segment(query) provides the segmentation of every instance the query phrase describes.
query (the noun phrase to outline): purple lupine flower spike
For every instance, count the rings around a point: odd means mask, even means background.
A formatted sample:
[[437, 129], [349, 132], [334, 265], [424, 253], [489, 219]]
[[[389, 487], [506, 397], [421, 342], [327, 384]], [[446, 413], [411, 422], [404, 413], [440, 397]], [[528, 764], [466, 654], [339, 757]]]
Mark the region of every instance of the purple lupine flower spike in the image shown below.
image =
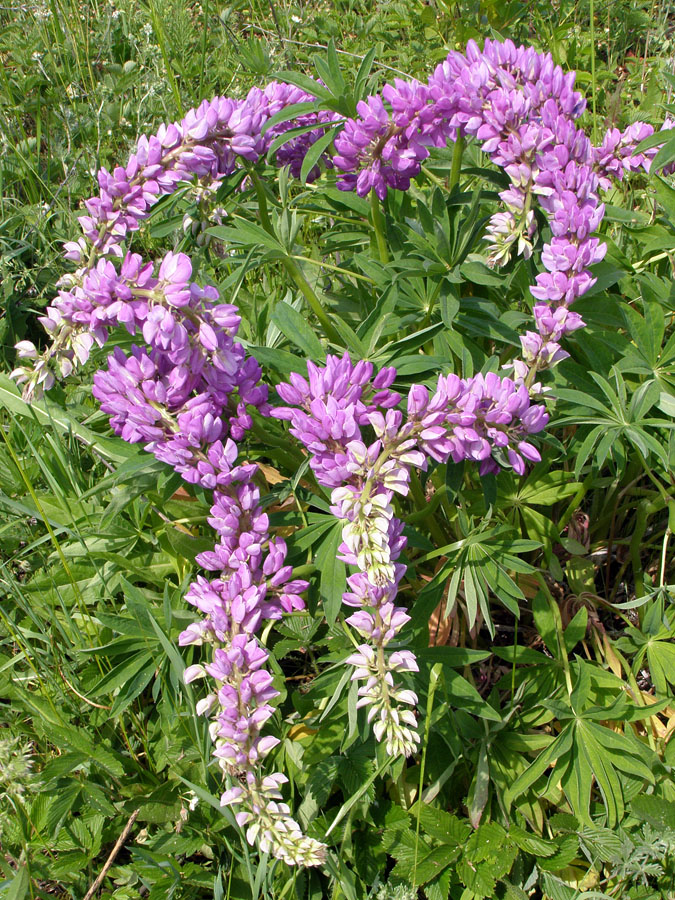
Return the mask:
[[[332, 513], [344, 522], [340, 558], [358, 570], [349, 579], [343, 602], [358, 609], [346, 620], [366, 642], [345, 661], [354, 667], [353, 679], [366, 682], [359, 688], [359, 706], [369, 706], [368, 717], [377, 740], [384, 740], [389, 754], [407, 756], [415, 751], [419, 739], [414, 711], [398, 705], [416, 706], [415, 694], [394, 681], [394, 672], [399, 671], [385, 650], [409, 619], [404, 608], [394, 605], [405, 569], [397, 560], [405, 544], [401, 522], [394, 516], [393, 497], [408, 495], [411, 468], [426, 469], [427, 456], [438, 461], [473, 459], [481, 463], [481, 473], [499, 468], [494, 454], [504, 454], [515, 471], [522, 475], [527, 462], [541, 459], [529, 436], [542, 430], [548, 420], [544, 407], [531, 405], [529, 390], [493, 373], [464, 380], [453, 375], [441, 376], [432, 397], [424, 386], [414, 385], [408, 395], [407, 415], [390, 407], [401, 398], [389, 389], [396, 371], [386, 369], [373, 378], [372, 364], [353, 364], [348, 354], [340, 358], [328, 356], [324, 370], [309, 362], [307, 379], [296, 373], [276, 390], [288, 405], [274, 408], [271, 415], [290, 422], [290, 431], [310, 452], [310, 465], [319, 483], [331, 488]], [[414, 656], [407, 650], [405, 671], [416, 671]], [[385, 402], [379, 406], [373, 402], [378, 395]]]

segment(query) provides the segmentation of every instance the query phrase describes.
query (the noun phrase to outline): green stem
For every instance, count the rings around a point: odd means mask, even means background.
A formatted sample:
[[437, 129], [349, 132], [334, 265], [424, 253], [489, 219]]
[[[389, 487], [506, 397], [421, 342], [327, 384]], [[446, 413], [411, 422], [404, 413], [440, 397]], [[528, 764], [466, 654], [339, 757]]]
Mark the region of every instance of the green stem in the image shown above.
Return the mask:
[[432, 183], [446, 191], [449, 189], [446, 183], [432, 172], [426, 166], [422, 165], [421, 169], [426, 178]]
[[[651, 502], [644, 500], [637, 506], [636, 522], [633, 535], [630, 544], [631, 562], [634, 574], [636, 596], [640, 597], [644, 595], [643, 574], [641, 559], [642, 540], [646, 530], [648, 517], [663, 508], [668, 508], [673, 501], [672, 497], [660, 482], [654, 475], [641, 452], [635, 448], [638, 458], [645, 473], [659, 492], [659, 497]], [[662, 564], [660, 574], [662, 579], [665, 573], [665, 555], [669, 534], [667, 529], [665, 537]]]
[[[310, 285], [293, 257], [288, 255], [281, 258], [281, 262], [303, 295], [322, 326], [327, 337], [333, 342], [339, 345], [341, 341], [340, 335], [330, 321], [323, 307], [319, 298]], [[263, 185], [258, 175], [251, 166], [249, 172], [255, 188], [257, 197], [261, 224], [265, 231], [276, 238], [269, 215], [266, 196]]]
[[286, 269], [293, 279], [321, 324], [327, 337], [334, 343], [341, 345], [342, 343], [339, 333], [331, 323], [318, 297], [306, 279], [300, 268], [291, 257], [285, 257], [281, 260]]
[[539, 370], [540, 360], [537, 358], [534, 363], [529, 370], [525, 380], [524, 385], [527, 389], [528, 393], [533, 384], [537, 374]]
[[591, 71], [592, 93], [593, 127], [593, 144], [597, 143], [597, 114], [596, 105], [597, 91], [596, 78], [595, 55], [595, 7], [594, 0], [590, 0], [590, 35], [591, 57]]
[[638, 457], [645, 473], [652, 482], [667, 505], [673, 500], [672, 496], [668, 494], [662, 483], [656, 478], [641, 452], [635, 448]]
[[375, 281], [369, 277], [360, 273], [357, 273], [326, 262], [322, 260], [317, 260], [310, 257], [295, 255], [290, 258], [299, 261], [304, 262], [342, 274], [346, 275], [353, 278], [364, 281], [370, 284], [374, 285]]
[[372, 222], [375, 233], [378, 249], [380, 261], [384, 264], [389, 263], [389, 256], [385, 234], [385, 225], [379, 199], [374, 189], [371, 189], [370, 195], [371, 203], [371, 212]]
[[463, 153], [465, 144], [465, 138], [459, 133], [454, 145], [452, 163], [451, 167], [450, 180], [448, 188], [450, 192], [458, 185], [461, 171]]
[[541, 572], [537, 572], [535, 576], [543, 592], [547, 597], [550, 609], [554, 619], [559, 657], [562, 662], [567, 690], [570, 697], [573, 690], [569, 660], [566, 649], [564, 639], [562, 620], [559, 606], [551, 594], [545, 579]]
[[665, 576], [667, 564], [667, 550], [669, 539], [672, 533], [669, 527], [667, 527], [664, 535], [662, 547], [661, 561], [660, 568], [659, 587], [663, 588], [665, 584]]
[[202, 86], [205, 67], [207, 47], [207, 40], [209, 32], [208, 28], [209, 16], [209, 0], [204, 0], [203, 11], [203, 29], [201, 55], [201, 60], [198, 96], [202, 97]]
[[430, 672], [429, 685], [426, 708], [426, 715], [424, 737], [424, 743], [420, 767], [419, 785], [417, 801], [416, 829], [415, 838], [415, 850], [412, 881], [413, 887], [417, 886], [416, 881], [421, 810], [425, 767], [427, 754], [433, 705], [436, 690], [442, 671], [442, 663], [435, 663]]
[[317, 571], [316, 566], [310, 564], [308, 565], [297, 566], [293, 567], [293, 578], [305, 578], [311, 575]]
[[[612, 651], [617, 658], [621, 666], [625, 673], [626, 679], [636, 704], [639, 706], [646, 707], [646, 703], [642, 696], [642, 692], [636, 680], [633, 672], [629, 663], [613, 642], [610, 642], [606, 635], [604, 639], [610, 643]], [[657, 749], [651, 727], [645, 729], [650, 746], [653, 751]]]
[[414, 525], [418, 522], [425, 520], [428, 516], [432, 515], [441, 504], [444, 497], [447, 493], [447, 486], [443, 483], [435, 492], [430, 499], [424, 509], [421, 509], [407, 516], [405, 521], [409, 524]]
[[562, 531], [564, 527], [568, 524], [583, 498], [594, 481], [594, 474], [589, 474], [584, 480], [577, 490], [564, 513], [558, 522], [558, 530]]
[[644, 575], [641, 558], [641, 552], [643, 548], [643, 540], [647, 527], [648, 517], [666, 508], [667, 502], [662, 497], [658, 497], [651, 501], [646, 499], [638, 503], [633, 534], [630, 541], [630, 554], [634, 580], [634, 588], [636, 597], [644, 597]]

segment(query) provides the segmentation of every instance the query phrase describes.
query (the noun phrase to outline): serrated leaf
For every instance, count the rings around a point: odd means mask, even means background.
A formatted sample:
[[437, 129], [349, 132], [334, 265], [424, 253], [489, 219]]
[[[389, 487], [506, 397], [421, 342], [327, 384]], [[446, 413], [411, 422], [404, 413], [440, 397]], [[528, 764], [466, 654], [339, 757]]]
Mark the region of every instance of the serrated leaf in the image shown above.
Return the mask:
[[83, 728], [79, 728], [69, 725], [62, 725], [55, 727], [50, 727], [48, 735], [50, 740], [60, 747], [64, 743], [73, 750], [85, 753], [90, 760], [110, 774], [116, 777], [122, 777], [124, 773], [124, 767], [114, 754], [101, 745], [101, 741], [95, 741]]
[[545, 896], [551, 900], [578, 900], [578, 891], [566, 884], [559, 878], [547, 872], [541, 872], [541, 882], [545, 892]]
[[470, 826], [455, 816], [443, 810], [426, 805], [418, 803], [409, 811], [414, 820], [419, 815], [420, 823], [425, 832], [437, 840], [449, 846], [461, 845], [465, 842], [471, 831]]
[[657, 828], [675, 829], [675, 801], [651, 795], [642, 794], [634, 798], [631, 803], [631, 813], [637, 818]]
[[463, 885], [473, 893], [474, 898], [493, 898], [499, 873], [499, 868], [492, 863], [484, 861], [479, 863], [475, 863], [465, 856], [457, 862], [456, 873]]
[[559, 871], [569, 865], [577, 856], [579, 852], [579, 838], [575, 835], [565, 835], [558, 841], [558, 845], [555, 853], [544, 858], [538, 858], [537, 863], [540, 869], [553, 872]]
[[424, 885], [438, 876], [452, 863], [457, 859], [460, 853], [460, 848], [443, 846], [434, 848], [422, 858], [418, 857], [416, 866], [413, 866], [412, 875], [413, 880], [416, 885]]
[[519, 848], [526, 852], [539, 858], [552, 856], [557, 851], [557, 845], [553, 842], [545, 839], [537, 835], [525, 831], [517, 825], [512, 824], [509, 829], [508, 834], [509, 838], [515, 842]]
[[64, 821], [69, 814], [72, 808], [80, 796], [81, 788], [79, 782], [70, 782], [61, 787], [55, 792], [53, 801], [48, 809], [45, 822], [48, 833], [53, 837], [55, 837]]

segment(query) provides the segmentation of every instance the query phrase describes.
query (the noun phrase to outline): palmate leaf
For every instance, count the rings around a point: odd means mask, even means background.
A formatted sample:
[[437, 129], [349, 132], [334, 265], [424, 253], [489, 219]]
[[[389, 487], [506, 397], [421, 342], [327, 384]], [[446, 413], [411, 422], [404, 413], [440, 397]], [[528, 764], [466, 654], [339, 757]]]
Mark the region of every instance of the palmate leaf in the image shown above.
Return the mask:
[[514, 616], [519, 617], [519, 601], [524, 600], [524, 595], [509, 573], [513, 571], [529, 575], [534, 568], [519, 558], [517, 554], [531, 551], [541, 546], [540, 542], [516, 539], [514, 530], [507, 526], [499, 525], [490, 529], [480, 526], [461, 540], [433, 551], [425, 556], [422, 561], [446, 555], [447, 561], [433, 578], [428, 587], [442, 583], [449, 577], [446, 611], [446, 616], [454, 607], [462, 580], [469, 627], [474, 627], [479, 609], [490, 632], [494, 636], [494, 628], [489, 606], [489, 596], [494, 595]]
[[675, 646], [672, 642], [672, 636], [665, 640], [659, 640], [653, 639], [648, 642], [647, 655], [651, 677], [657, 692], [661, 695], [668, 695], [673, 696], [673, 691], [668, 689], [668, 684], [675, 688]]
[[665, 330], [665, 320], [661, 304], [655, 301], [643, 301], [644, 317], [635, 309], [627, 304], [622, 304], [622, 310], [631, 337], [636, 347], [651, 371], [657, 367]]
[[586, 392], [562, 388], [557, 391], [558, 398], [573, 405], [568, 413], [557, 419], [557, 425], [572, 424], [593, 426], [576, 451], [575, 478], [578, 478], [592, 452], [595, 466], [600, 469], [609, 458], [613, 458], [621, 470], [625, 467], [627, 459], [627, 447], [631, 445], [647, 460], [654, 456], [666, 470], [669, 462], [667, 449], [656, 437], [656, 429], [673, 429], [675, 425], [670, 421], [646, 416], [651, 408], [659, 401], [660, 389], [656, 381], [645, 382], [628, 397], [627, 387], [618, 368], [613, 367], [616, 390], [601, 376], [596, 373], [590, 373], [604, 395], [606, 402]]
[[[560, 785], [574, 813], [581, 822], [591, 824], [590, 809], [593, 787], [597, 786], [606, 812], [608, 825], [614, 828], [622, 819], [625, 812], [625, 778], [654, 784], [654, 774], [644, 760], [649, 750], [639, 742], [635, 743], [626, 736], [600, 724], [598, 720], [624, 720], [628, 718], [646, 718], [653, 713], [653, 708], [637, 707], [629, 703], [624, 694], [619, 695], [613, 704], [603, 707], [587, 706], [587, 689], [578, 691], [582, 680], [580, 673], [569, 704], [547, 702], [546, 706], [555, 707], [558, 719], [568, 720], [558, 736], [516, 780], [506, 794], [512, 800], [536, 785], [550, 767], [549, 783]], [[581, 673], [584, 667], [578, 667], [577, 671]]]
[[510, 872], [517, 853], [517, 847], [502, 826], [494, 822], [489, 822], [477, 827], [464, 846], [461, 858], [456, 869], [457, 875], [465, 886], [478, 898], [486, 897], [493, 898], [497, 881]]
[[630, 626], [616, 644], [623, 651], [635, 655], [632, 662], [633, 673], [637, 676], [644, 665], [646, 659], [654, 686], [661, 697], [673, 697], [673, 692], [669, 685], [675, 688], [675, 645], [673, 641], [675, 630], [662, 625], [657, 604], [652, 606], [650, 611], [643, 620], [643, 631]]
[[646, 655], [652, 680], [657, 691], [661, 696], [674, 695], [668, 688], [668, 683], [675, 688], [675, 646], [673, 642], [674, 630], [663, 628], [654, 635], [649, 635], [645, 641], [642, 652], [638, 654], [633, 664], [633, 672], [639, 672], [644, 654]]

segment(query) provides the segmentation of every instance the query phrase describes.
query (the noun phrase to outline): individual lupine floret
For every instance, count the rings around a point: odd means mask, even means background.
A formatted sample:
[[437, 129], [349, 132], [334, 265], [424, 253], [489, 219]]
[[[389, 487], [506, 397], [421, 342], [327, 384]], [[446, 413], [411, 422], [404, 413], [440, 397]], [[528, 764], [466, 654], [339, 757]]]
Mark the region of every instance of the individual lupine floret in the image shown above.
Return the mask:
[[586, 326], [581, 316], [564, 306], [553, 308], [547, 303], [539, 303], [534, 306], [533, 313], [539, 334], [545, 339], [559, 341], [562, 336]]
[[512, 211], [509, 210], [492, 215], [483, 239], [491, 242], [488, 247], [489, 253], [487, 263], [491, 268], [504, 266], [508, 263], [515, 246], [516, 254], [526, 259], [531, 257], [533, 246], [533, 240], [536, 234], [536, 222], [533, 211], [529, 210], [523, 215], [516, 217]]

